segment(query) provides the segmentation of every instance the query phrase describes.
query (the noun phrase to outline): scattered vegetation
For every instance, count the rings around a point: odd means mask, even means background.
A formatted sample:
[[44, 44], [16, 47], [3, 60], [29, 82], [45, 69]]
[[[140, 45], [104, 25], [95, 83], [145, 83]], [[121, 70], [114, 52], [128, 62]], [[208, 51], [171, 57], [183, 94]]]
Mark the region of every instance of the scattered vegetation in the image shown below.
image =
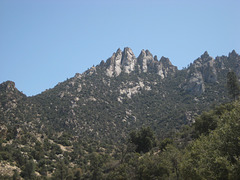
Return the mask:
[[[111, 80], [105, 76], [99, 67], [96, 74], [79, 79], [74, 77], [35, 97], [27, 97], [15, 89], [14, 84], [8, 82], [0, 86], [0, 179], [65, 179], [69, 180], [90, 179], [106, 179], [113, 180], [127, 179], [131, 180], [140, 179], [240, 179], [240, 116], [239, 85], [235, 74], [226, 70], [218, 74], [219, 79], [215, 84], [205, 83], [205, 92], [198, 96], [185, 92], [183, 87], [187, 77], [188, 69], [177, 72], [174, 77], [169, 76], [168, 79], [162, 80], [157, 75], [133, 74], [128, 75], [123, 74]], [[119, 95], [119, 87], [123, 88], [134, 86], [134, 82], [140, 82], [146, 85], [151, 91], [144, 89], [136, 95], [132, 94], [130, 98], [123, 94]], [[227, 97], [226, 86], [228, 90], [230, 99]], [[210, 106], [214, 101], [219, 105]], [[233, 63], [230, 58], [229, 63]]]
[[[7, 131], [5, 138], [1, 136], [0, 142], [0, 158], [1, 162], [10, 162], [11, 166], [19, 167], [22, 171], [16, 171], [10, 176], [2, 176], [3, 179], [9, 179], [13, 178], [17, 179], [21, 177], [25, 179], [238, 179], [240, 176], [240, 124], [239, 120], [240, 114], [240, 101], [233, 102], [219, 106], [208, 112], [205, 112], [196, 118], [196, 123], [191, 126], [186, 127], [172, 137], [162, 140], [157, 140], [152, 130], [148, 127], [143, 127], [138, 131], [134, 131], [129, 134], [129, 138], [124, 141], [121, 146], [111, 148], [106, 145], [95, 142], [90, 143], [79, 139], [74, 140], [72, 136], [64, 134], [60, 136], [61, 141], [53, 141], [57, 137], [40, 136], [32, 132], [28, 132], [18, 129], [18, 133], [14, 135], [14, 131]], [[190, 140], [184, 144], [185, 137], [190, 137]]]

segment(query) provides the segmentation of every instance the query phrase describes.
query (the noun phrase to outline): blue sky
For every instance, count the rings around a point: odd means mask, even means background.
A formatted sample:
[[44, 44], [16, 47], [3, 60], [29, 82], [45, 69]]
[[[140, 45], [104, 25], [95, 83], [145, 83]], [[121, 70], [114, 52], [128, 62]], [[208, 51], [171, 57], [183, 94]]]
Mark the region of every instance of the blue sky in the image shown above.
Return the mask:
[[142, 0], [20, 0], [0, 0], [0, 60], [1, 64], [0, 79], [0, 83], [9, 80], [14, 81], [18, 89], [29, 96], [38, 94], [46, 89], [54, 87], [56, 84], [74, 76], [77, 72], [82, 73], [93, 65], [99, 64], [101, 60], [105, 60], [111, 56], [118, 48], [130, 47], [137, 57], [142, 49], [149, 49], [153, 55], [168, 57], [174, 65], [180, 69], [192, 62], [207, 50], [212, 57], [226, 55], [234, 49], [240, 54], [240, 13], [239, 9], [240, 5], [240, 0]]

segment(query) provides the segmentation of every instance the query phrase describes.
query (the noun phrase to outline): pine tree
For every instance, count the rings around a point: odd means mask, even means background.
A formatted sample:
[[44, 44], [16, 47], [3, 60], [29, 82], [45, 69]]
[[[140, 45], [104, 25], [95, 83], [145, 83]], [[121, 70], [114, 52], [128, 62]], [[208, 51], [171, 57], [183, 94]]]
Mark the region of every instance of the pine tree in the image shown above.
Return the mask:
[[25, 179], [35, 179], [35, 164], [33, 160], [31, 159], [32, 160], [28, 160], [24, 167], [22, 173], [21, 171], [21, 176]]
[[236, 100], [238, 97], [240, 93], [240, 88], [239, 84], [238, 79], [235, 73], [231, 71], [232, 72], [228, 72], [227, 77], [227, 86], [228, 92], [232, 99]]
[[156, 141], [155, 136], [151, 128], [149, 127], [143, 127], [138, 131], [134, 131], [130, 133], [130, 142], [136, 145], [136, 152], [140, 153], [141, 152], [145, 153], [149, 151], [155, 146], [156, 146]]

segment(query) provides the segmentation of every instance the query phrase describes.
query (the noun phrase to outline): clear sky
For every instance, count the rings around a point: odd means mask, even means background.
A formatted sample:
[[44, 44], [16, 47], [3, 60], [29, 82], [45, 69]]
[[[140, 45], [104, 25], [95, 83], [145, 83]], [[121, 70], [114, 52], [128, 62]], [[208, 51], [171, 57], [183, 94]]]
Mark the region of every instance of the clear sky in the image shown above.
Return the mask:
[[207, 50], [212, 57], [226, 55], [234, 49], [239, 55], [240, 51], [240, 0], [0, 0], [0, 83], [9, 80], [14, 81], [18, 89], [29, 96], [38, 94], [46, 89], [54, 87], [56, 84], [74, 76], [77, 72], [82, 73], [93, 65], [99, 64], [101, 60], [105, 60], [111, 56], [118, 48], [130, 47], [137, 57], [140, 53], [141, 49], [148, 49], [154, 55], [168, 57], [172, 63], [180, 69], [192, 62]]

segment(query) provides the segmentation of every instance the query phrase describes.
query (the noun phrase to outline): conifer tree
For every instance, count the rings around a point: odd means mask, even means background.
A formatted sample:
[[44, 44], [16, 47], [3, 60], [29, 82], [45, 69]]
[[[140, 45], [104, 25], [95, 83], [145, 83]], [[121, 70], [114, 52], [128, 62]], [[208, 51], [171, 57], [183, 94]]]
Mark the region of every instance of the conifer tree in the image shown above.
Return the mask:
[[228, 92], [232, 99], [236, 100], [238, 97], [240, 93], [240, 88], [237, 76], [236, 76], [235, 72], [231, 71], [232, 72], [228, 72], [227, 77], [227, 86]]

